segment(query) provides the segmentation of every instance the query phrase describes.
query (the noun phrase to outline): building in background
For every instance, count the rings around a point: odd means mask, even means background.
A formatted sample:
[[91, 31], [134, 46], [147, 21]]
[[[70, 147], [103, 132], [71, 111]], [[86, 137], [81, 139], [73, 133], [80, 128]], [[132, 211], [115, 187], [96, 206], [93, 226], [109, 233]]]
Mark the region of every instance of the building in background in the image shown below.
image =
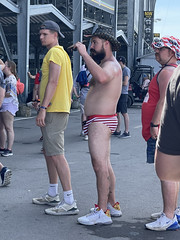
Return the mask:
[[[61, 43], [67, 51], [69, 46], [78, 41], [85, 40], [84, 36], [92, 33], [100, 25], [113, 29], [114, 33], [122, 45], [120, 52], [115, 54], [125, 56], [128, 61], [128, 66], [132, 69], [137, 64], [136, 59], [150, 52], [149, 42], [148, 38], [152, 39], [153, 33], [153, 14], [156, 0], [85, 0], [83, 1], [75, 0], [0, 0], [0, 55], [6, 59], [12, 59], [18, 64], [18, 73], [22, 81], [25, 85], [24, 99], [26, 99], [28, 94], [31, 90], [33, 85], [28, 78], [27, 73], [30, 70], [33, 74], [40, 68], [45, 51], [41, 46], [39, 39], [39, 27], [42, 22], [48, 19], [55, 21], [60, 25], [61, 30], [65, 36], [65, 39], [61, 39]], [[81, 63], [81, 59], [78, 53], [68, 51], [73, 65], [73, 74], [76, 75], [79, 70]], [[152, 16], [152, 18], [145, 19], [145, 16]], [[88, 40], [85, 44], [89, 46]]]

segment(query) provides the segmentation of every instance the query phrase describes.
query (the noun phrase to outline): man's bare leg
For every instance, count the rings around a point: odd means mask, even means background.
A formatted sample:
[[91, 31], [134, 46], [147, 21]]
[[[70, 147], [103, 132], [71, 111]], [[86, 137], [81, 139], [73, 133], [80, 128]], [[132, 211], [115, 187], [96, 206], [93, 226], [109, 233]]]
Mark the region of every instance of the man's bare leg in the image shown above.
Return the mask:
[[109, 173], [109, 169], [110, 147], [110, 140], [111, 132], [109, 128], [105, 125], [101, 123], [93, 123], [89, 126], [88, 130], [89, 140], [88, 142], [89, 144], [89, 149], [91, 157], [93, 167], [96, 175], [97, 181], [98, 203], [99, 207], [105, 212], [107, 208], [107, 203], [109, 194], [110, 180], [110, 174], [113, 175], [111, 169]]
[[112, 168], [111, 164], [110, 162], [108, 169], [109, 169], [110, 183], [109, 189], [108, 202], [113, 206], [115, 203], [115, 183], [116, 181], [114, 172]]
[[163, 153], [158, 150], [157, 151], [156, 156], [156, 160], [155, 165], [157, 174], [161, 181], [162, 180], [167, 181], [180, 182], [180, 155], [168, 155]]
[[125, 132], [127, 132], [128, 134], [129, 130], [129, 117], [128, 113], [124, 113], [122, 114], [124, 118], [124, 120]]
[[164, 206], [163, 212], [164, 211], [168, 218], [173, 218], [174, 214], [174, 210], [176, 209], [177, 205], [178, 195], [179, 191], [180, 171], [180, 156], [174, 156], [165, 154], [157, 150], [156, 155], [156, 163], [155, 161], [156, 170], [157, 174], [161, 181], [162, 194], [163, 198]]
[[177, 204], [177, 187], [178, 183], [176, 182], [165, 181], [161, 181], [161, 187], [162, 191], [163, 203], [164, 206], [163, 211], [166, 215], [168, 218], [173, 219], [174, 215], [174, 212], [176, 208]]
[[118, 132], [120, 132], [120, 126], [121, 122], [120, 113], [117, 113], [118, 123], [116, 130]]
[[[108, 167], [110, 183], [109, 188], [108, 202], [113, 206], [115, 203], [115, 184], [116, 180], [115, 176], [111, 163], [110, 159], [110, 155], [109, 153], [108, 163]], [[110, 148], [110, 140], [109, 142], [109, 150]], [[110, 149], [109, 152], [110, 154]]]
[[50, 183], [53, 184], [57, 184], [58, 182], [58, 175], [62, 185], [63, 191], [68, 191], [72, 189], [71, 184], [71, 178], [69, 166], [64, 155], [48, 156], [45, 155], [47, 166], [49, 178]]

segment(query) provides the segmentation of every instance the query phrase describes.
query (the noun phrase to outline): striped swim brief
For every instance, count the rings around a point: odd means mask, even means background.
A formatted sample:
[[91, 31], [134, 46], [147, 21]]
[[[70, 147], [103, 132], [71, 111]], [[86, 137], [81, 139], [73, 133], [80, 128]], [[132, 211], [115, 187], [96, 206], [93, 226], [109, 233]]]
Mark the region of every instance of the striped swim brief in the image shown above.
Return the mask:
[[88, 127], [91, 123], [96, 122], [98, 122], [106, 125], [111, 131], [111, 133], [114, 133], [117, 127], [118, 123], [117, 114], [112, 114], [114, 115], [94, 115], [88, 116], [86, 121], [84, 122], [83, 129], [85, 135], [88, 135]]

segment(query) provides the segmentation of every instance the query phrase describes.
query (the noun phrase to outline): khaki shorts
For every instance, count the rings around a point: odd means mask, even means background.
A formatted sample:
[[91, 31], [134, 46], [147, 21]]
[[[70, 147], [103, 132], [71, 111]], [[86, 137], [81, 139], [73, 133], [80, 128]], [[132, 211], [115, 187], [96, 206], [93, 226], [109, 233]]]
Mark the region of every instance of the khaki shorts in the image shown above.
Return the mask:
[[64, 130], [66, 129], [69, 117], [69, 115], [68, 113], [58, 112], [59, 113], [53, 112], [47, 112], [46, 115], [45, 122], [46, 126], [41, 128], [43, 137], [43, 148], [45, 152], [46, 156], [63, 155], [64, 153]]

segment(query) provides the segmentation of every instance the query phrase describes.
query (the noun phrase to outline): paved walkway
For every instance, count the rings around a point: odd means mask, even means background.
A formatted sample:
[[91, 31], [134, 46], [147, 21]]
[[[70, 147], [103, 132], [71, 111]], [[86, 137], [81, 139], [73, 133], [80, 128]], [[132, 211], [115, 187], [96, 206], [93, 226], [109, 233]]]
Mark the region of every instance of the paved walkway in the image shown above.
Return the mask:
[[[39, 139], [41, 135], [39, 128], [35, 126], [35, 118], [22, 119], [16, 118], [14, 123], [15, 131], [14, 156], [7, 158], [0, 157], [0, 161], [12, 169], [13, 172], [11, 185], [6, 188], [0, 188], [0, 200], [1, 204], [0, 213], [1, 220], [0, 229], [1, 229], [0, 240], [98, 240], [102, 239], [135, 240], [165, 240], [180, 239], [180, 231], [170, 232], [156, 232], [145, 230], [144, 224], [150, 221], [149, 214], [162, 210], [162, 203], [159, 180], [156, 176], [153, 165], [146, 164], [145, 155], [145, 151], [146, 145], [141, 136], [141, 110], [139, 105], [129, 109], [131, 138], [127, 139], [120, 139], [112, 137], [111, 161], [116, 175], [116, 198], [120, 203], [123, 214], [122, 218], [113, 218], [113, 225], [103, 226], [94, 226], [88, 227], [77, 224], [77, 217], [86, 214], [97, 200], [95, 176], [91, 164], [88, 149], [88, 143], [79, 136], [80, 130], [80, 113], [72, 110], [65, 136], [66, 156], [71, 169], [73, 190], [80, 212], [78, 216], [49, 216], [44, 214], [44, 210], [47, 206], [38, 206], [31, 203], [32, 197], [39, 197], [47, 191], [48, 181], [45, 162], [43, 156], [40, 152], [41, 146]], [[63, 193], [60, 187], [59, 192]]]

